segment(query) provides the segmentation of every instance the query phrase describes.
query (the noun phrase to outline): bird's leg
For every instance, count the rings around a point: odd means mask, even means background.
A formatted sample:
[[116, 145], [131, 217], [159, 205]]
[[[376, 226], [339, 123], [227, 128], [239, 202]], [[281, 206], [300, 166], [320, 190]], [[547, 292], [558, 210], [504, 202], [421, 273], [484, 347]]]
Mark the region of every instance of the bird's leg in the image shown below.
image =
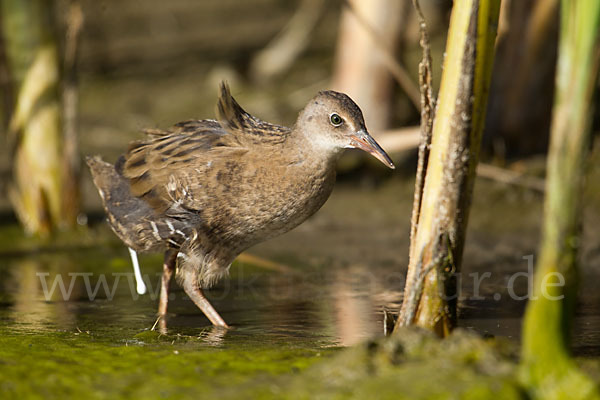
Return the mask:
[[186, 293], [211, 322], [214, 326], [226, 328], [230, 328], [206, 298], [202, 290], [198, 285], [196, 277], [189, 273], [184, 274], [183, 288]]
[[176, 264], [176, 258], [177, 252], [172, 250], [168, 250], [165, 254], [163, 266], [163, 272], [161, 280], [161, 287], [158, 311], [158, 315], [161, 320], [165, 319], [167, 312], [169, 297], [169, 286]]

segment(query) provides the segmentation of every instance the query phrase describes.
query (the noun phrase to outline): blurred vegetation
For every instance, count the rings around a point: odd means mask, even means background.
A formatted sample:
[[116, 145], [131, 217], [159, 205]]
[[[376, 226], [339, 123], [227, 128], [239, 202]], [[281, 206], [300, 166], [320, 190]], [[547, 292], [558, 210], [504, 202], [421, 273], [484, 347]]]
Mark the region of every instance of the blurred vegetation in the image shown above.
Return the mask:
[[74, 226], [79, 205], [69, 200], [74, 196], [64, 188], [75, 190], [77, 184], [69, 181], [73, 176], [65, 171], [71, 166], [65, 164], [65, 143], [62, 126], [61, 89], [61, 64], [55, 30], [53, 2], [42, 0], [25, 2], [9, 0], [3, 0], [1, 4], [7, 64], [16, 90], [16, 98], [8, 129], [8, 140], [13, 162], [13, 184], [9, 194], [16, 213], [24, 227], [29, 233], [48, 234], [53, 228]]
[[547, 165], [547, 180], [542, 239], [537, 264], [533, 298], [529, 302], [525, 319], [522, 350], [525, 380], [531, 385], [533, 397], [543, 399], [600, 399], [597, 385], [579, 371], [570, 356], [571, 330], [578, 285], [578, 255], [582, 236], [582, 195], [585, 167], [587, 160], [593, 108], [592, 97], [597, 83], [600, 58], [600, 3], [594, 0], [561, 0], [560, 33], [556, 79], [556, 90], [552, 121], [552, 132]]
[[508, 160], [547, 152], [554, 85], [558, 32], [558, 0], [503, 0], [502, 9], [503, 14], [500, 21], [496, 55], [483, 147], [484, 153], [493, 155], [498, 160]]

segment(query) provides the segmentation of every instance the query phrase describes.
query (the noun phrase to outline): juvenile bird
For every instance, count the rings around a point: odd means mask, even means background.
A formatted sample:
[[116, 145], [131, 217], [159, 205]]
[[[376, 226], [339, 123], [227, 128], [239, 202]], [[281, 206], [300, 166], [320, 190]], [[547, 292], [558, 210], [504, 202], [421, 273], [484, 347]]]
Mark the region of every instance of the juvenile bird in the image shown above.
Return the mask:
[[105, 162], [98, 156], [88, 157], [87, 162], [103, 202], [111, 228], [124, 243], [135, 252], [165, 251], [158, 312], [159, 318], [165, 316], [167, 311], [169, 284], [174, 272], [177, 280], [187, 294], [215, 326], [228, 326], [202, 292], [228, 273], [231, 263], [241, 252], [258, 243], [288, 231], [302, 223], [322, 206], [331, 193], [334, 184], [336, 162], [345, 148], [359, 148], [371, 154], [390, 168], [394, 168], [393, 162], [367, 131], [361, 110], [347, 95], [333, 91], [322, 91], [313, 98], [300, 113], [292, 129], [262, 121], [245, 112], [232, 96], [228, 86], [222, 82], [217, 107], [217, 120], [191, 120], [179, 123], [167, 131], [148, 130], [146, 139], [132, 143], [114, 165]]

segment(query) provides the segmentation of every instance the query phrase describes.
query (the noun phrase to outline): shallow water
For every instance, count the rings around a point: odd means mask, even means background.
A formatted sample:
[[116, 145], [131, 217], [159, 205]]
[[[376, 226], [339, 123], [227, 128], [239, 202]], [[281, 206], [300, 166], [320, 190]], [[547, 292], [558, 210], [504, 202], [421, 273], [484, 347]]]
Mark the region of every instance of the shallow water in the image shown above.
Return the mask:
[[[307, 344], [316, 348], [351, 344], [382, 332], [377, 321], [381, 312], [381, 302], [373, 299], [376, 282], [363, 287], [360, 277], [354, 276], [351, 281], [341, 277], [342, 271], [303, 270], [302, 275], [294, 270], [290, 272], [267, 271], [249, 264], [237, 262], [232, 266], [230, 278], [208, 292], [211, 301], [223, 316], [235, 328], [225, 334], [216, 329], [213, 335], [209, 323], [174, 281], [169, 306], [168, 333], [190, 336], [207, 336], [207, 344], [218, 346], [234, 343], [257, 344]], [[88, 331], [95, 335], [123, 342], [152, 327], [155, 322], [161, 259], [157, 256], [141, 257], [142, 268], [149, 293], [140, 296], [136, 293], [133, 275], [124, 249], [105, 247], [69, 250], [9, 259], [0, 269], [3, 289], [0, 318], [5, 328], [21, 334], [38, 334], [61, 331], [71, 332]]]
[[[265, 343], [287, 345], [298, 344], [316, 348], [352, 345], [365, 339], [383, 335], [383, 308], [395, 311], [401, 300], [402, 277], [389, 268], [365, 271], [358, 266], [349, 268], [337, 267], [326, 271], [308, 266], [300, 274], [297, 268], [289, 271], [270, 271], [242, 262], [236, 262], [232, 267], [230, 278], [208, 292], [209, 298], [225, 319], [235, 328], [227, 333], [211, 329], [209, 323], [179, 287], [173, 281], [168, 320], [168, 333], [205, 338], [206, 345], [217, 346], [242, 343], [260, 346]], [[10, 259], [0, 269], [0, 277], [3, 289], [0, 299], [0, 319], [5, 329], [18, 334], [39, 334], [57, 332], [92, 332], [95, 336], [124, 343], [154, 325], [160, 274], [160, 256], [142, 256], [142, 266], [149, 293], [140, 296], [135, 291], [135, 282], [124, 248], [90, 248], [63, 251]], [[494, 295], [502, 292], [502, 288], [482, 286], [481, 300], [475, 299], [468, 283], [463, 283], [463, 289], [467, 292], [461, 302], [460, 325], [488, 335], [519, 339], [521, 317], [525, 302], [511, 299], [496, 301]], [[578, 311], [575, 332], [575, 349], [578, 354], [598, 355], [600, 320], [596, 304], [583, 303]], [[518, 291], [520, 297], [527, 293], [521, 286]]]

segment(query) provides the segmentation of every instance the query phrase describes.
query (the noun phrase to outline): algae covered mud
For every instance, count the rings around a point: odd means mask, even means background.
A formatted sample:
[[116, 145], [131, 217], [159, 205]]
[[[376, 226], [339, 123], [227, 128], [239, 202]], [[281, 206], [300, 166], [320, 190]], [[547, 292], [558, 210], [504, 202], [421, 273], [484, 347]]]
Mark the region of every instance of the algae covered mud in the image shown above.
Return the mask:
[[[521, 398], [523, 394], [516, 378], [515, 361], [522, 312], [528, 288], [528, 258], [536, 252], [541, 196], [484, 181], [477, 183], [461, 285], [461, 327], [498, 339], [485, 339], [463, 330], [445, 342], [408, 330], [394, 341], [368, 340], [382, 336], [383, 309], [396, 310], [401, 299], [408, 244], [408, 221], [413, 183], [398, 177], [374, 188], [340, 185], [320, 213], [295, 231], [253, 249], [253, 254], [281, 264], [273, 269], [238, 261], [232, 266], [231, 276], [208, 294], [235, 329], [225, 332], [214, 328], [175, 285], [166, 335], [151, 330], [156, 320], [155, 311], [161, 256], [145, 256], [140, 259], [150, 294], [137, 296], [127, 252], [100, 219], [75, 235], [57, 237], [53, 242], [23, 237], [17, 225], [2, 225], [0, 276], [0, 398], [249, 398], [312, 398], [317, 392], [324, 398], [345, 397], [366, 398], [370, 392], [393, 398], [457, 397], [488, 398], [492, 392], [501, 398]], [[600, 253], [595, 239], [599, 223], [587, 223], [583, 246], [584, 276], [574, 340], [576, 353], [585, 356], [587, 369], [595, 375], [599, 341], [598, 296], [593, 283], [598, 281]], [[587, 221], [600, 222], [596, 208], [586, 210]], [[588, 204], [597, 204], [597, 193], [588, 193]], [[432, 370], [438, 383], [431, 385]], [[492, 216], [503, 215], [502, 222]]]

